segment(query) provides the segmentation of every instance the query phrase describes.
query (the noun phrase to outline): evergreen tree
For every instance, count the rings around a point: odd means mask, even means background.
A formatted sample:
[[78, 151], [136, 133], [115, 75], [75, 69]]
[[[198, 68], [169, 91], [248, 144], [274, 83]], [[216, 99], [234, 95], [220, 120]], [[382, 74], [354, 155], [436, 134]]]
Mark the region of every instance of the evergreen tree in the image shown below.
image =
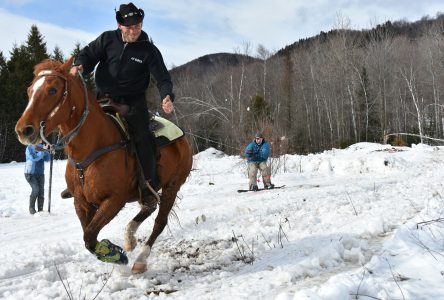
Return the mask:
[[26, 44], [19, 47], [15, 46], [14, 47], [11, 53], [11, 58], [8, 64], [8, 68], [10, 75], [9, 83], [11, 87], [12, 98], [11, 104], [15, 103], [15, 109], [11, 111], [12, 115], [11, 117], [16, 120], [19, 117], [27, 103], [27, 88], [33, 79], [33, 72], [34, 66], [44, 60], [49, 58], [49, 57], [46, 51], [46, 44], [36, 25], [32, 25]]
[[8, 76], [8, 71], [5, 57], [3, 56], [3, 52], [0, 51], [0, 115], [3, 115], [7, 111], [5, 106], [3, 105], [7, 102], [5, 100], [6, 94], [6, 84]]
[[7, 130], [5, 145], [6, 150], [2, 158], [2, 162], [8, 162], [14, 160], [19, 161], [23, 161], [24, 157], [23, 153], [24, 148], [17, 140], [14, 130], [15, 124], [25, 107], [27, 102], [27, 87], [32, 79], [32, 70], [33, 66], [30, 63], [30, 57], [26, 48], [24, 45], [20, 46], [14, 45], [10, 53], [10, 59], [7, 63], [7, 78], [2, 78], [3, 96], [2, 111], [5, 111], [4, 119]]
[[6, 96], [8, 104], [8, 113], [11, 120], [16, 120], [19, 115], [23, 112], [27, 99], [27, 88], [33, 78], [33, 66], [30, 61], [30, 56], [26, 47], [23, 45], [19, 47], [14, 46], [10, 54], [10, 59], [7, 63], [7, 67], [9, 75], [5, 83], [6, 92]]
[[251, 106], [252, 112], [256, 123], [260, 121], [269, 121], [271, 120], [270, 111], [270, 107], [269, 103], [265, 100], [263, 96], [259, 95], [256, 95], [253, 100]]
[[6, 116], [7, 108], [6, 89], [5, 85], [8, 75], [7, 71], [6, 60], [4, 56], [3, 57], [3, 52], [0, 51], [0, 161], [2, 163], [6, 148], [9, 130], [8, 132], [7, 114]]
[[79, 54], [81, 50], [80, 42], [79, 44], [78, 41], [75, 45], [75, 47], [71, 53], [71, 56], [77, 57]]
[[4, 56], [2, 51], [0, 51], [0, 77], [1, 77], [3, 73], [7, 71], [6, 66], [6, 58]]
[[[94, 78], [94, 73], [92, 73], [85, 77], [84, 78], [85, 82], [87, 86], [88, 90], [93, 91], [94, 93], [96, 92], [96, 88]], [[74, 48], [71, 54], [71, 56], [77, 57], [79, 54], [81, 50], [80, 45], [80, 43], [76, 43]]]
[[64, 55], [61, 49], [56, 45], [54, 49], [52, 56], [51, 54], [51, 59], [59, 61], [63, 63], [65, 60]]
[[1, 159], [4, 161], [9, 161], [13, 160], [20, 161], [24, 161], [24, 146], [19, 143], [14, 132], [15, 124], [25, 108], [28, 101], [27, 88], [33, 80], [33, 72], [34, 66], [49, 57], [46, 51], [46, 44], [36, 25], [32, 25], [26, 43], [20, 46], [14, 45], [10, 55], [10, 60], [6, 63], [7, 73], [7, 78], [2, 78], [2, 85], [4, 90], [2, 104], [2, 111], [5, 111], [6, 126], [8, 131], [6, 143], [6, 151]]
[[254, 132], [259, 128], [264, 128], [265, 125], [272, 123], [272, 120], [270, 110], [270, 104], [266, 101], [262, 95], [257, 95], [250, 101], [250, 112], [247, 116], [247, 122], [248, 126], [246, 126], [246, 133]]
[[45, 59], [49, 58], [46, 47], [46, 42], [44, 42], [43, 37], [39, 31], [36, 25], [32, 25], [30, 33], [28, 34], [28, 38], [26, 44], [26, 48], [30, 56], [30, 61], [32, 65], [33, 66], [39, 63]]

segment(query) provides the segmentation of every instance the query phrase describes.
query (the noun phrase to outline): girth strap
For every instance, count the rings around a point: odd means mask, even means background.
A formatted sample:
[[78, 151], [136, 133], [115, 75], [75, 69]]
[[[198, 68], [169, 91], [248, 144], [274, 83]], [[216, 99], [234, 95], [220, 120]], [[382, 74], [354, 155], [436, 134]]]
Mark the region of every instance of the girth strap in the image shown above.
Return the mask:
[[93, 162], [98, 158], [104, 154], [123, 148], [127, 147], [128, 143], [128, 141], [122, 141], [119, 143], [115, 144], [101, 148], [95, 151], [89, 155], [86, 159], [79, 163], [75, 162], [72, 158], [68, 157], [69, 161], [73, 167], [78, 171], [79, 177], [81, 181], [82, 189], [83, 191], [84, 183], [84, 170]]

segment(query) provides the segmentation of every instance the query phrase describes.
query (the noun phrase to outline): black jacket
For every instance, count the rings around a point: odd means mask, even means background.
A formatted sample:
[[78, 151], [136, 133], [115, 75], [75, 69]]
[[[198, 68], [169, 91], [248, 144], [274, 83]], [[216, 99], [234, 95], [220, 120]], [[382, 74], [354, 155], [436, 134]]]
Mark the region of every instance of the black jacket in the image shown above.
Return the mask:
[[144, 94], [149, 85], [150, 77], [150, 73], [152, 73], [157, 82], [157, 86], [162, 99], [168, 95], [174, 100], [174, 95], [172, 92], [172, 84], [170, 75], [165, 65], [160, 52], [156, 46], [148, 40], [148, 36], [143, 30], [137, 41], [132, 43], [123, 43], [121, 31], [118, 29], [113, 31], [107, 31], [101, 34], [98, 38], [82, 49], [75, 61], [75, 65], [83, 65], [84, 70], [82, 74], [86, 75], [92, 72], [97, 64], [98, 64], [95, 74], [96, 85], [100, 96], [107, 94], [116, 99], [123, 98], [131, 98], [131, 95], [137, 95]]

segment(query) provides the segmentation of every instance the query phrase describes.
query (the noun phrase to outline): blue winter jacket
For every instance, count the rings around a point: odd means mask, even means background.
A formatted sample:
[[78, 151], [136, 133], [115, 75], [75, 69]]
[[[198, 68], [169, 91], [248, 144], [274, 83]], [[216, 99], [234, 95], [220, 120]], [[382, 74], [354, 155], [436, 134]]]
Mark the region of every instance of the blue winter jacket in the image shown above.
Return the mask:
[[246, 148], [245, 151], [245, 155], [247, 159], [248, 163], [258, 163], [267, 161], [268, 157], [269, 157], [270, 147], [268, 143], [263, 140], [261, 144], [258, 145], [255, 141], [251, 142]]
[[[44, 174], [44, 162], [50, 160], [50, 153], [46, 152], [37, 151], [35, 145], [28, 145], [25, 154], [26, 152], [25, 174]], [[43, 144], [40, 144], [36, 146], [43, 148]]]

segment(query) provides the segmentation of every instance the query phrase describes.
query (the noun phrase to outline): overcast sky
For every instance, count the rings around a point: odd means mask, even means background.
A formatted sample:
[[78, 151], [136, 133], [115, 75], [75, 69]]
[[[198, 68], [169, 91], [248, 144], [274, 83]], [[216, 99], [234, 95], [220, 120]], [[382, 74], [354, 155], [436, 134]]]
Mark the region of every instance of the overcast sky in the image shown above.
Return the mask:
[[[132, 3], [145, 10], [144, 30], [149, 34], [161, 51], [168, 68], [180, 65], [206, 54], [222, 52], [232, 52], [236, 49], [243, 49], [243, 45], [250, 43], [253, 56], [259, 43], [271, 51], [276, 51], [301, 39], [313, 36], [320, 32], [338, 28], [338, 20], [349, 20], [351, 29], [369, 28], [389, 20], [393, 21], [400, 20], [415, 21], [425, 16], [435, 17], [438, 12], [444, 12], [444, 4], [443, 0], [272, 0], [137, 0]], [[115, 14], [114, 9], [119, 7], [121, 1], [105, 0], [56, 0], [0, 0], [0, 26], [1, 30], [0, 49], [7, 58], [14, 44], [19, 45], [25, 41], [33, 23], [37, 25], [47, 44], [48, 52], [52, 53], [55, 44], [61, 48], [66, 57], [70, 54], [76, 42], [85, 45], [104, 31], [116, 28]]]

